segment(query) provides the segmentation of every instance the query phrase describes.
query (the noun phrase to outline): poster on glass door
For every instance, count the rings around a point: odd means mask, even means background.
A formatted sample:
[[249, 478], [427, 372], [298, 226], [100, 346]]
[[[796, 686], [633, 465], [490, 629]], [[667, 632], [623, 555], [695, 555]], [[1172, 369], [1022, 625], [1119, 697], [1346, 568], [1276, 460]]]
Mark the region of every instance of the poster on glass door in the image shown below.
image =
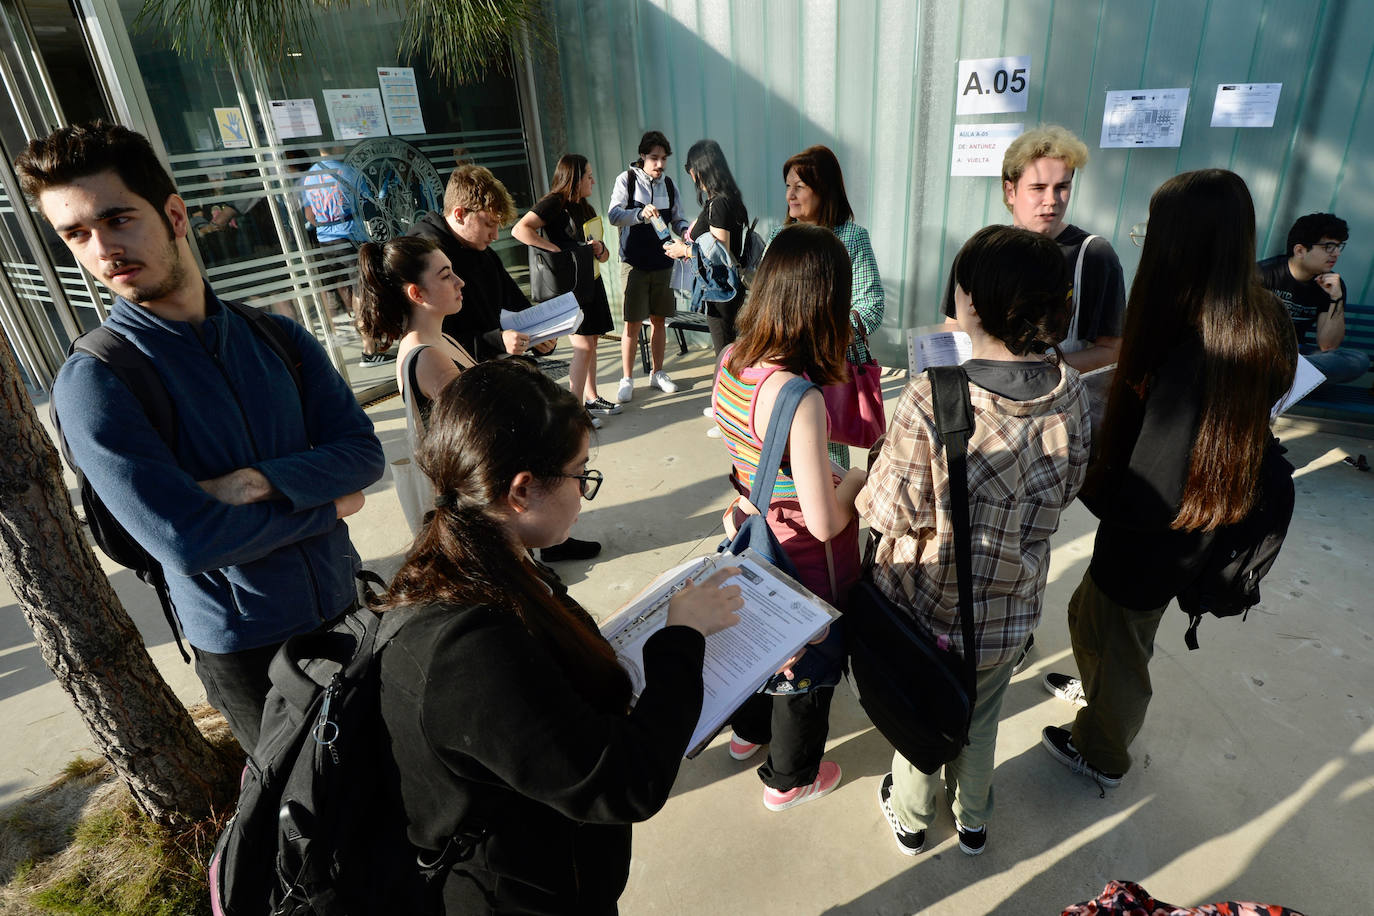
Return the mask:
[[375, 88], [328, 90], [323, 91], [328, 116], [335, 139], [341, 141], [389, 135], [380, 92]]
[[392, 135], [424, 134], [425, 127], [419, 101], [414, 68], [377, 68], [378, 76], [387, 122]]

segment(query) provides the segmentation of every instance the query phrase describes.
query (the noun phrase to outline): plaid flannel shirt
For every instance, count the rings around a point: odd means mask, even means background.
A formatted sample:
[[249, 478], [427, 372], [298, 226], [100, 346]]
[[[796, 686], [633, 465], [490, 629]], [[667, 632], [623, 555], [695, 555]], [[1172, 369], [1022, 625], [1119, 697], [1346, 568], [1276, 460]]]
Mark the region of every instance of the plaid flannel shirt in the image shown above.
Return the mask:
[[[1076, 371], [1064, 366], [1054, 391], [1029, 401], [1013, 401], [970, 384], [975, 426], [968, 448], [968, 477], [977, 668], [985, 670], [1013, 659], [1039, 622], [1049, 566], [1049, 537], [1057, 530], [1061, 512], [1076, 496], [1085, 476], [1090, 444], [1088, 397]], [[876, 554], [873, 580], [888, 598], [907, 610], [935, 637], [947, 636], [956, 651], [963, 652], [947, 463], [935, 429], [930, 380], [923, 374], [908, 383], [898, 403], [883, 445], [855, 505], [871, 526], [883, 535]]]

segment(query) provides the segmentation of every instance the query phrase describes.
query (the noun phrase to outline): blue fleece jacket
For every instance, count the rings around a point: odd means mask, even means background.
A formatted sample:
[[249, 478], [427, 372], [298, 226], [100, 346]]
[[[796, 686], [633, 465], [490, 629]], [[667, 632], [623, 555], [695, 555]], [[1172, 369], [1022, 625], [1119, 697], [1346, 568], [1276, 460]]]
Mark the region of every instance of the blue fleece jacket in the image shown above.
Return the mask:
[[[176, 612], [188, 641], [200, 650], [221, 653], [257, 648], [312, 629], [346, 609], [356, 596], [353, 577], [360, 561], [332, 501], [378, 481], [385, 468], [383, 452], [370, 421], [313, 336], [289, 319], [277, 318], [294, 340], [301, 355], [302, 396], [285, 365], [240, 316], [222, 307], [207, 286], [207, 320], [199, 327], [162, 318], [119, 297], [106, 323], [151, 356], [176, 409], [176, 448], [169, 450], [132, 394], [101, 361], [83, 353], [74, 354], [60, 370], [52, 393], [72, 455], [113, 515], [163, 565]], [[196, 483], [251, 466], [266, 475], [281, 497], [236, 507], [214, 499]]]

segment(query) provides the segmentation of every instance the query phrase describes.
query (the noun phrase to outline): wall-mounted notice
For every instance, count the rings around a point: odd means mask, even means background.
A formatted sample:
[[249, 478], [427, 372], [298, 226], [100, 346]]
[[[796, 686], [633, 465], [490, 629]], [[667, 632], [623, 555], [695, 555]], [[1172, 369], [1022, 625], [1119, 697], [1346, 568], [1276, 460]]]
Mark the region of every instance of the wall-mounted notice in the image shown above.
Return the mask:
[[1180, 147], [1189, 91], [1187, 88], [1107, 91], [1100, 147], [1108, 148]]
[[391, 134], [396, 135], [423, 134], [425, 129], [419, 102], [417, 87], [413, 68], [377, 68], [378, 76], [386, 117]]
[[380, 93], [374, 88], [340, 90], [324, 90], [325, 103], [334, 136], [337, 140], [363, 139], [371, 137], [388, 135], [384, 109]]
[[314, 98], [269, 100], [271, 116], [279, 138], [283, 140], [302, 137], [321, 136], [322, 130]]
[[222, 146], [226, 149], [250, 147], [251, 142], [247, 132], [241, 110], [237, 107], [213, 108]]
[[1273, 126], [1281, 90], [1282, 83], [1246, 83], [1242, 84], [1218, 84], [1211, 121], [1211, 127], [1248, 127], [1269, 128]]
[[1022, 123], [998, 124], [956, 124], [950, 176], [985, 176], [1000, 177], [1003, 159], [1006, 149], [1025, 129]]
[[957, 115], [1023, 112], [1027, 111], [1027, 102], [1031, 60], [1030, 56], [959, 60], [958, 65], [957, 100], [956, 111]]

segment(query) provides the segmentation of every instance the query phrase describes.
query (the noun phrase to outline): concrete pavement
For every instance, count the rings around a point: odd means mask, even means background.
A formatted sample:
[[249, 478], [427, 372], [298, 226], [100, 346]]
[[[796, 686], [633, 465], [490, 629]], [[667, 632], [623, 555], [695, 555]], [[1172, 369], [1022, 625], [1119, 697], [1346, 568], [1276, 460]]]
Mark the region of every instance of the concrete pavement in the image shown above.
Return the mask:
[[[1008, 693], [999, 739], [995, 780], [997, 802], [985, 855], [970, 859], [959, 852], [947, 808], [930, 834], [926, 852], [912, 859], [899, 854], [875, 800], [892, 751], [867, 722], [849, 686], [841, 684], [833, 710], [829, 755], [845, 769], [843, 784], [827, 798], [779, 814], [764, 810], [754, 765], [729, 759], [722, 739], [683, 768], [665, 811], [637, 829], [631, 881], [620, 907], [624, 913], [893, 914], [1052, 913], [1096, 894], [1112, 877], [1136, 880], [1161, 899], [1184, 905], [1234, 897], [1286, 904], [1312, 915], [1365, 912], [1374, 887], [1374, 573], [1370, 568], [1374, 477], [1341, 463], [1345, 455], [1374, 454], [1374, 442], [1324, 434], [1297, 423], [1282, 423], [1280, 433], [1298, 470], [1298, 507], [1284, 552], [1263, 586], [1265, 601], [1245, 621], [1206, 619], [1196, 653], [1183, 646], [1186, 617], [1171, 609], [1161, 628], [1154, 661], [1155, 701], [1133, 750], [1138, 763], [1119, 788], [1105, 792], [1053, 761], [1038, 744], [1042, 726], [1070, 722], [1072, 709], [1044, 692], [1038, 681], [1048, 670], [1073, 670], [1063, 611], [1091, 553], [1093, 520], [1081, 506], [1071, 507], [1054, 542], [1052, 570], [1036, 650]], [[711, 354], [697, 348], [667, 365], [681, 389], [671, 396], [639, 386], [634, 401], [599, 432], [591, 463], [607, 480], [573, 531], [606, 544], [601, 558], [558, 566], [574, 595], [598, 616], [605, 615], [671, 563], [715, 549], [728, 494], [723, 446], [705, 435]], [[49, 780], [71, 756], [93, 753], [84, 728], [42, 663], [11, 594], [0, 585], [0, 806]], [[152, 592], [125, 570], [112, 570], [112, 580], [169, 681], [187, 703], [204, 699], [198, 680], [177, 655]], [[349, 525], [367, 565], [388, 574], [407, 544], [407, 532], [388, 476], [368, 491], [368, 503]], [[369, 409], [390, 458], [405, 451], [401, 404], [393, 398]], [[608, 340], [600, 351], [604, 395], [614, 394], [618, 347]], [[904, 380], [894, 375], [885, 385], [893, 399]]]

